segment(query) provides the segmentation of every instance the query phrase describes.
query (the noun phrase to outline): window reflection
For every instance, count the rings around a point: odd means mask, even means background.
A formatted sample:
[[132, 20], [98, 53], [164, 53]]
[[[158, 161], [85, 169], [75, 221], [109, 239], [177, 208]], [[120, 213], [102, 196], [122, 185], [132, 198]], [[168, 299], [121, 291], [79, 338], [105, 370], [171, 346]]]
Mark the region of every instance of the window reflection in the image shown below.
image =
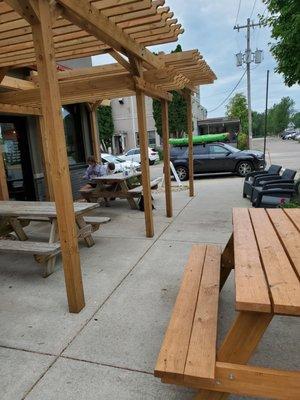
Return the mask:
[[85, 161], [84, 147], [83, 138], [82, 123], [81, 118], [80, 109], [78, 105], [74, 104], [75, 105], [65, 105], [62, 109], [62, 113], [64, 125], [66, 140], [67, 152], [69, 163], [69, 165], [74, 165], [80, 163], [84, 163]]

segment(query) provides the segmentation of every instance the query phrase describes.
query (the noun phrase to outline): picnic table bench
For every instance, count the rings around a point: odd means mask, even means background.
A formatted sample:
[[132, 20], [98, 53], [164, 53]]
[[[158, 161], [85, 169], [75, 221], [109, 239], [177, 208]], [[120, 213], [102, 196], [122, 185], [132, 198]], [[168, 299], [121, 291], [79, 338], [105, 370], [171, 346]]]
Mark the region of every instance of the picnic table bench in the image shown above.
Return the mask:
[[[142, 194], [143, 189], [141, 183], [141, 172], [137, 172], [126, 175], [122, 173], [118, 173], [99, 177], [95, 177], [92, 181], [97, 186], [94, 188], [88, 189], [87, 197], [93, 202], [97, 202], [99, 198], [122, 198], [127, 200], [129, 204], [132, 209], [138, 209], [137, 202], [136, 204], [135, 198], [139, 198]], [[161, 178], [157, 178], [150, 182], [151, 189], [156, 189]], [[85, 193], [80, 192], [85, 196], [86, 198]]]
[[[54, 203], [50, 202], [4, 201], [0, 201], [0, 217], [4, 218], [4, 223], [9, 225], [19, 240], [0, 240], [0, 252], [27, 254], [33, 254], [37, 262], [44, 264], [44, 269], [43, 276], [46, 277], [53, 273], [55, 265], [55, 258], [60, 252], [60, 248], [58, 232], [56, 208]], [[74, 203], [74, 208], [75, 218], [78, 229], [78, 239], [83, 239], [88, 247], [94, 246], [94, 241], [92, 233], [99, 229], [100, 225], [109, 222], [111, 218], [85, 215], [100, 205], [98, 203]], [[29, 241], [26, 233], [23, 228], [32, 222], [47, 222], [51, 224], [48, 242], [33, 241]]]
[[[300, 372], [281, 370], [251, 365], [248, 362], [272, 319], [275, 315], [300, 316], [300, 210], [262, 209], [233, 209], [233, 233], [222, 254], [218, 247], [210, 245], [194, 245], [185, 269], [180, 289], [158, 358], [154, 373], [162, 382], [190, 387], [199, 390], [194, 400], [225, 400], [230, 393], [260, 397], [295, 400], [300, 398]], [[236, 302], [237, 315], [221, 346], [217, 350], [216, 341], [218, 326], [218, 310], [219, 292], [233, 268], [235, 272]]]

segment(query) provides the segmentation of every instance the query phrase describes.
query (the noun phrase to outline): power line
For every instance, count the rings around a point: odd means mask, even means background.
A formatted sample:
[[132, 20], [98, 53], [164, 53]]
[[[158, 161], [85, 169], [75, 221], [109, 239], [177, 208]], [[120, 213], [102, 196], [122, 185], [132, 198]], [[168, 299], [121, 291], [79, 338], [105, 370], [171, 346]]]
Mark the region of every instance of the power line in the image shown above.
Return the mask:
[[241, 77], [235, 86], [231, 91], [227, 97], [215, 108], [211, 110], [208, 110], [208, 112], [212, 112], [215, 111], [223, 105], [230, 97], [237, 88], [241, 82], [247, 71], [245, 70]]
[[252, 17], [256, 4], [257, 0], [254, 0], [254, 2], [250, 16], [250, 19]]
[[238, 19], [241, 6], [241, 0], [239, 0], [237, 13], [236, 16], [235, 24], [236, 26], [237, 22]]

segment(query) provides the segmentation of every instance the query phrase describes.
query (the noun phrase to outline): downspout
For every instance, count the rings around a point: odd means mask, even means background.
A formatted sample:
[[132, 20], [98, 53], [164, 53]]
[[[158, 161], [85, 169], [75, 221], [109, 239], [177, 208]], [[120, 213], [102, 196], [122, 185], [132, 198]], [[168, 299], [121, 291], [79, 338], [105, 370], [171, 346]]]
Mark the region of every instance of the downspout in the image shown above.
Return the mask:
[[132, 126], [134, 141], [134, 146], [132, 147], [137, 147], [136, 138], [136, 124], [134, 114], [134, 107], [133, 96], [130, 97], [131, 101], [131, 116]]

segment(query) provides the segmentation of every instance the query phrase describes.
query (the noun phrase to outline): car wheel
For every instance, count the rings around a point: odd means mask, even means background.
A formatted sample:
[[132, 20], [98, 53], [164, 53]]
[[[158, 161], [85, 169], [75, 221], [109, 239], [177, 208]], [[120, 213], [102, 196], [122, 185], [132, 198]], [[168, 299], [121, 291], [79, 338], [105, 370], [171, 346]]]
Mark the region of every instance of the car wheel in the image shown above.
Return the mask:
[[182, 166], [177, 166], [175, 169], [180, 180], [180, 181], [184, 181], [188, 180], [189, 176], [188, 169], [186, 167]]
[[149, 163], [150, 165], [154, 165], [155, 164], [155, 160], [150, 160], [149, 158]]
[[252, 163], [247, 161], [243, 161], [238, 164], [236, 169], [239, 176], [245, 177], [248, 173], [252, 172], [253, 168]]

